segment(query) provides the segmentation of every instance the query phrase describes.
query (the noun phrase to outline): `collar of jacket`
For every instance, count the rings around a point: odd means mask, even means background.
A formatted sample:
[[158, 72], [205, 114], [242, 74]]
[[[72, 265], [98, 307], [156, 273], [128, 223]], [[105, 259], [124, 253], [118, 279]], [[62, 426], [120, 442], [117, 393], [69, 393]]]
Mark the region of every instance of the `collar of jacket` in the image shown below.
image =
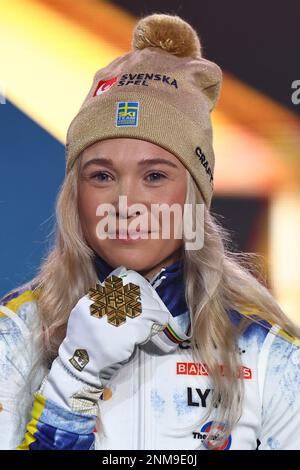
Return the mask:
[[[174, 263], [166, 267], [161, 269], [159, 273], [152, 277], [153, 278], [149, 281], [167, 307], [173, 317], [175, 317], [187, 312], [188, 309], [185, 298], [185, 294], [183, 274], [183, 260], [179, 260]], [[101, 283], [115, 268], [111, 266], [98, 255], [95, 255], [94, 262], [97, 275]]]

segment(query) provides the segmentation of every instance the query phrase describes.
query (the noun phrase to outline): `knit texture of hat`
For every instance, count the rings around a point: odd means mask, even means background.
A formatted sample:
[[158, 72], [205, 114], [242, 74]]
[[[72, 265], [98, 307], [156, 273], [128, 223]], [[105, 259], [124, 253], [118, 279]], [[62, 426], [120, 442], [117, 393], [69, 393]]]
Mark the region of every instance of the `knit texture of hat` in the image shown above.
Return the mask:
[[202, 57], [200, 40], [192, 26], [176, 15], [152, 14], [138, 21], [133, 31], [132, 51], [117, 58], [107, 66], [97, 71], [94, 77], [93, 83], [78, 113], [71, 122], [67, 134], [66, 145], [67, 173], [70, 171], [76, 159], [85, 148], [101, 140], [120, 137], [141, 139], [156, 144], [174, 154], [188, 170], [194, 179], [207, 206], [210, 207], [213, 190], [214, 156], [212, 137], [211, 113], [219, 97], [222, 79], [222, 71], [216, 64]]

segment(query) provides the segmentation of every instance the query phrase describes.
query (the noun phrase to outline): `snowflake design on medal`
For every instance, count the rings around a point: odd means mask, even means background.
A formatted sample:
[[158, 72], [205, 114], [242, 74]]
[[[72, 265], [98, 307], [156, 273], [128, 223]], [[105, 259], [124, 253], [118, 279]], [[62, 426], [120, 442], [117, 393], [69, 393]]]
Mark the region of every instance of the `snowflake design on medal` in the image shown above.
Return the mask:
[[107, 316], [108, 323], [115, 326], [119, 326], [125, 323], [127, 317], [131, 318], [135, 318], [142, 313], [142, 309], [140, 299], [140, 286], [133, 283], [123, 284], [123, 278], [113, 275], [106, 278], [103, 286], [97, 283], [95, 287], [89, 289], [88, 294], [89, 298], [95, 302], [90, 305], [90, 314], [97, 318], [101, 318]]

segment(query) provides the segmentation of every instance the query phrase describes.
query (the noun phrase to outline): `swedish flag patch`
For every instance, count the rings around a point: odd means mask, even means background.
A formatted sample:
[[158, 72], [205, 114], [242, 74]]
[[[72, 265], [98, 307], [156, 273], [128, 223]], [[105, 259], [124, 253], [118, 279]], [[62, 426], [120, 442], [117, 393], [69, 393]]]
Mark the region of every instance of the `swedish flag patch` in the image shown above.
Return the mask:
[[125, 126], [130, 127], [137, 127], [138, 125], [139, 103], [140, 102], [118, 102], [117, 104], [116, 119], [116, 127], [121, 127]]

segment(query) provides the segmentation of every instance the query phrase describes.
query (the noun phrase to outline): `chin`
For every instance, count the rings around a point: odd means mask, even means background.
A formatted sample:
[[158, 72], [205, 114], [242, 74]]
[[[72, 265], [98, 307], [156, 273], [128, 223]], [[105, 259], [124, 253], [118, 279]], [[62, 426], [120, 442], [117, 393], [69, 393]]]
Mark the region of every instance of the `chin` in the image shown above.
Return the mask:
[[127, 256], [122, 255], [122, 256], [117, 257], [117, 258], [113, 264], [117, 266], [121, 266], [122, 265], [129, 269], [133, 270], [138, 272], [148, 270], [158, 262], [157, 260], [153, 259], [154, 260], [150, 259], [149, 260], [145, 259], [146, 258], [142, 256], [138, 256], [136, 257], [131, 255]]
[[128, 269], [131, 269], [138, 272], [150, 270], [154, 266], [159, 263], [162, 258], [161, 255], [161, 251], [156, 252], [158, 253], [153, 252], [153, 248], [150, 252], [144, 248], [143, 250], [134, 249], [120, 250], [107, 250], [103, 249], [97, 251], [104, 260], [114, 268], [120, 266], [124, 266]]

